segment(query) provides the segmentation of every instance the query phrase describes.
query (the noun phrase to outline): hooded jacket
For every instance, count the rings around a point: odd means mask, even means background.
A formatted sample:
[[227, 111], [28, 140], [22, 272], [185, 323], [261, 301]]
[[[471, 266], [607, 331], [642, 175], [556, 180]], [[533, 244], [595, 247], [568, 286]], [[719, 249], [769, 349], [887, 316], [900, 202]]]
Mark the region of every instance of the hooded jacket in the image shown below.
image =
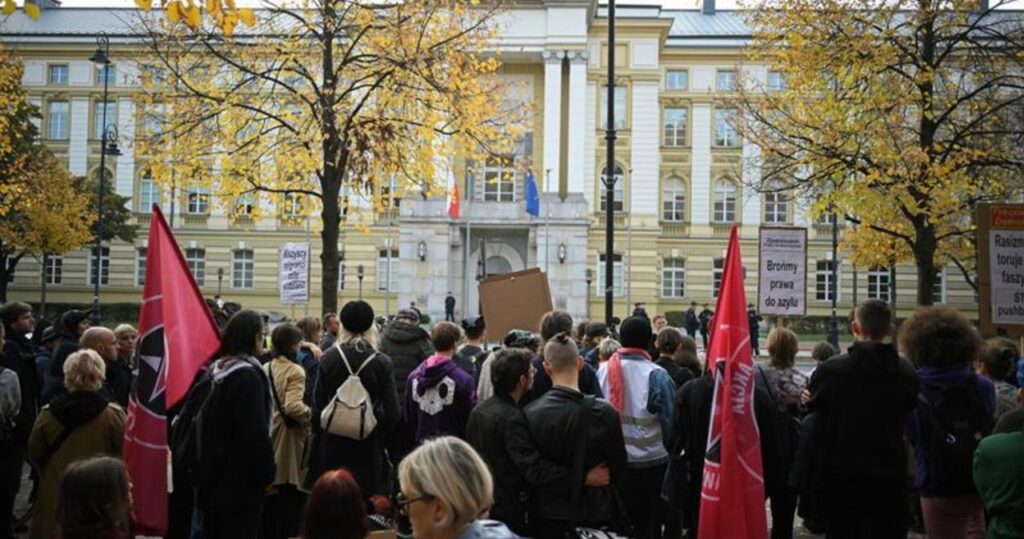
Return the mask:
[[379, 352], [389, 357], [392, 362], [394, 379], [399, 401], [404, 403], [405, 395], [405, 385], [410, 373], [434, 352], [429, 334], [421, 327], [400, 320], [396, 320], [384, 328], [380, 341]]
[[470, 413], [478, 400], [473, 377], [462, 369], [449, 357], [434, 354], [411, 372], [406, 383], [407, 391], [405, 397], [405, 416], [413, 444], [417, 445], [426, 438], [443, 435], [452, 435], [463, 438]]
[[3, 349], [3, 365], [17, 374], [20, 387], [20, 407], [13, 435], [15, 441], [23, 447], [27, 440], [38, 412], [38, 397], [42, 388], [37, 379], [34, 356], [34, 349], [30, 341], [24, 333], [12, 331], [8, 328], [5, 345]]
[[89, 311], [70, 310], [62, 314], [54, 330], [59, 339], [50, 363], [48, 375], [43, 382], [42, 402], [45, 404], [55, 397], [65, 393], [63, 367], [68, 356], [79, 349], [79, 338], [77, 330], [77, 325], [89, 315]]

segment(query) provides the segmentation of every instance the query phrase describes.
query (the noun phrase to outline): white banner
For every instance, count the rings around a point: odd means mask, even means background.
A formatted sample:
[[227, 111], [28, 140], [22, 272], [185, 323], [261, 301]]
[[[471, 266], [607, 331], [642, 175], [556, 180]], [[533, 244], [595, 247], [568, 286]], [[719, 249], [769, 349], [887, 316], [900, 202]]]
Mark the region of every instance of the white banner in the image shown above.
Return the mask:
[[288, 243], [283, 245], [280, 252], [279, 275], [279, 288], [280, 304], [285, 305], [306, 305], [309, 301], [309, 279], [310, 243]]
[[800, 228], [764, 227], [760, 229], [759, 245], [758, 298], [758, 313], [764, 315], [805, 316], [807, 290], [806, 276], [807, 266], [807, 229]]
[[997, 230], [989, 230], [989, 248], [992, 322], [996, 324], [1017, 325], [1024, 325], [1024, 230]]

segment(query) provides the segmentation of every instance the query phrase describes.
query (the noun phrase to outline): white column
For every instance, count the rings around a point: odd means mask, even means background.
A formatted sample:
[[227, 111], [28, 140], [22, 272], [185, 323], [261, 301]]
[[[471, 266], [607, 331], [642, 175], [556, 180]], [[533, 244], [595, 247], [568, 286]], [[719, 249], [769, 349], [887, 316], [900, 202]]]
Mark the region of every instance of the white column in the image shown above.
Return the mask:
[[693, 225], [709, 225], [711, 180], [710, 176], [711, 160], [711, 104], [693, 104], [692, 111], [693, 117], [692, 134], [691, 183], [690, 190], [692, 201], [691, 216]]
[[118, 113], [117, 124], [119, 137], [118, 144], [123, 154], [116, 158], [116, 177], [115, 184], [118, 195], [132, 197], [134, 192], [135, 161], [134, 156], [135, 124], [135, 117], [134, 102], [128, 98], [120, 98], [118, 102]]
[[595, 193], [596, 171], [596, 147], [597, 141], [595, 137], [597, 126], [596, 110], [598, 105], [596, 82], [591, 81], [586, 83], [586, 104], [583, 113], [584, 117], [584, 157], [583, 161], [584, 195], [588, 203], [587, 207], [590, 212], [597, 211], [599, 204], [599, 198]]
[[549, 169], [553, 182], [555, 186], [560, 176], [561, 147], [560, 134], [561, 130], [562, 60], [564, 56], [564, 51], [544, 51], [542, 55], [545, 61], [544, 94], [544, 127], [543, 170], [535, 171], [535, 175], [541, 180]]
[[[49, 133], [42, 133], [41, 118], [37, 117], [32, 117], [30, 120], [39, 132], [39, 137], [44, 138]], [[43, 112], [43, 100], [37, 97], [29, 98], [29, 103], [38, 108], [41, 115]]]
[[568, 193], [583, 193], [585, 189], [585, 168], [584, 159], [587, 134], [586, 127], [588, 118], [587, 99], [587, 57], [584, 51], [570, 52], [568, 131], [567, 166]]
[[69, 169], [72, 174], [78, 176], [83, 176], [87, 174], [87, 164], [89, 129], [89, 99], [85, 97], [76, 97], [71, 100], [69, 151]]
[[634, 82], [632, 86], [632, 111], [631, 162], [632, 172], [629, 177], [630, 195], [630, 212], [637, 215], [648, 215], [657, 213], [659, 186], [659, 166], [660, 160], [658, 82]]

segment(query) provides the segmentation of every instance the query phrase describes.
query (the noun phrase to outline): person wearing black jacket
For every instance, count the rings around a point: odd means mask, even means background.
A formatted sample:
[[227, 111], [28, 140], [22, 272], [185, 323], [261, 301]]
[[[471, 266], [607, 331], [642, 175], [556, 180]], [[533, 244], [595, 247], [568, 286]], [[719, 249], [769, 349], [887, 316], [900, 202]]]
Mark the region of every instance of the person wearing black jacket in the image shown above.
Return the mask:
[[110, 401], [115, 402], [124, 409], [127, 409], [132, 378], [132, 373], [130, 365], [118, 359], [117, 340], [114, 332], [104, 327], [92, 327], [84, 332], [80, 340], [80, 348], [94, 350], [103, 358], [106, 366], [105, 390]]
[[79, 340], [81, 336], [91, 325], [90, 316], [92, 311], [84, 310], [70, 310], [63, 313], [55, 327], [59, 340], [52, 357], [46, 378], [43, 382], [43, 387], [41, 403], [46, 404], [55, 396], [65, 393], [63, 366], [64, 362], [69, 355], [79, 349]]
[[669, 374], [677, 390], [690, 380], [696, 377], [691, 370], [682, 366], [676, 362], [675, 356], [680, 346], [682, 345], [684, 336], [677, 329], [670, 327], [666, 327], [657, 333], [655, 341], [655, 346], [657, 350], [657, 359], [655, 363], [665, 369]]
[[256, 357], [261, 354], [263, 322], [258, 312], [242, 309], [230, 319], [224, 329], [217, 361], [211, 367], [215, 389], [203, 419], [202, 480], [197, 492], [197, 504], [202, 514], [204, 537], [250, 539], [257, 536], [267, 489], [275, 477], [275, 464], [270, 432], [272, 406], [269, 382]]
[[434, 352], [429, 333], [419, 326], [420, 316], [417, 311], [408, 308], [400, 310], [394, 321], [384, 327], [380, 337], [379, 352], [390, 358], [393, 364], [393, 374], [398, 395], [399, 402], [405, 402], [405, 387], [409, 374], [423, 361], [430, 357]]
[[[571, 338], [573, 337], [573, 320], [567, 311], [555, 310], [545, 314], [541, 321], [540, 328], [542, 343], [545, 343], [556, 335], [561, 333]], [[552, 381], [544, 367], [543, 344], [542, 353], [532, 361], [536, 372], [533, 386], [523, 399], [521, 406], [525, 406], [542, 396], [552, 388]], [[598, 380], [596, 368], [584, 362], [578, 372], [578, 388], [586, 395], [604, 397]]]
[[[385, 451], [385, 442], [400, 422], [401, 412], [394, 381], [392, 361], [388, 356], [375, 350], [376, 332], [373, 307], [363, 301], [350, 301], [339, 312], [341, 326], [338, 339], [340, 346], [333, 346], [321, 359], [320, 373], [314, 395], [313, 418], [313, 452], [306, 486], [310, 489], [323, 472], [342, 467], [348, 469], [354, 476], [365, 498], [390, 494], [388, 487], [390, 468]], [[353, 373], [359, 370], [359, 377], [373, 404], [377, 425], [367, 438], [360, 441], [330, 434], [324, 430], [321, 415], [331, 404], [338, 389], [350, 375], [350, 368]]]
[[[570, 477], [553, 480], [536, 488], [539, 507], [536, 534], [539, 539], [560, 539], [572, 525], [596, 526], [621, 524], [627, 517], [620, 493], [626, 492], [627, 456], [618, 412], [606, 401], [583, 395], [578, 388], [578, 373], [583, 361], [574, 342], [563, 333], [549, 340], [544, 349], [544, 367], [553, 382], [553, 387], [524, 410], [530, 433], [543, 460], [571, 470]], [[594, 476], [606, 474], [609, 482], [606, 486], [591, 486]]]
[[0, 318], [6, 330], [2, 361], [3, 366], [15, 372], [18, 376], [21, 394], [21, 405], [14, 430], [13, 437], [19, 447], [23, 450], [39, 410], [39, 396], [41, 389], [35, 366], [35, 348], [27, 335], [33, 331], [35, 323], [31, 306], [23, 302], [5, 304], [0, 310]]
[[814, 473], [818, 477], [802, 482], [821, 486], [814, 492], [801, 492], [801, 496], [814, 496], [820, 500], [826, 521], [826, 538], [905, 538], [907, 531], [907, 458], [904, 440], [904, 428], [909, 414], [916, 408], [919, 385], [918, 376], [910, 363], [899, 357], [895, 346], [883, 342], [893, 329], [893, 316], [888, 304], [879, 300], [867, 300], [855, 309], [852, 328], [856, 341], [847, 352], [818, 365], [809, 383], [809, 411], [816, 414], [815, 427], [807, 453], [812, 461], [800, 463], [804, 473]]

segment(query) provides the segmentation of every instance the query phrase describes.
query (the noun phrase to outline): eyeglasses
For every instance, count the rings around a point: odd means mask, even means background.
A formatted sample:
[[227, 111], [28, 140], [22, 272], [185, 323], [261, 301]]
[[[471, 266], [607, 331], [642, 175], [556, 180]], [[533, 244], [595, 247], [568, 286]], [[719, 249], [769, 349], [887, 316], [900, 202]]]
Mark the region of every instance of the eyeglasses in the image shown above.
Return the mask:
[[394, 502], [398, 509], [400, 514], [408, 517], [408, 507], [415, 502], [426, 501], [433, 501], [436, 497], [429, 495], [424, 495], [414, 498], [410, 498], [400, 491], [394, 498]]

